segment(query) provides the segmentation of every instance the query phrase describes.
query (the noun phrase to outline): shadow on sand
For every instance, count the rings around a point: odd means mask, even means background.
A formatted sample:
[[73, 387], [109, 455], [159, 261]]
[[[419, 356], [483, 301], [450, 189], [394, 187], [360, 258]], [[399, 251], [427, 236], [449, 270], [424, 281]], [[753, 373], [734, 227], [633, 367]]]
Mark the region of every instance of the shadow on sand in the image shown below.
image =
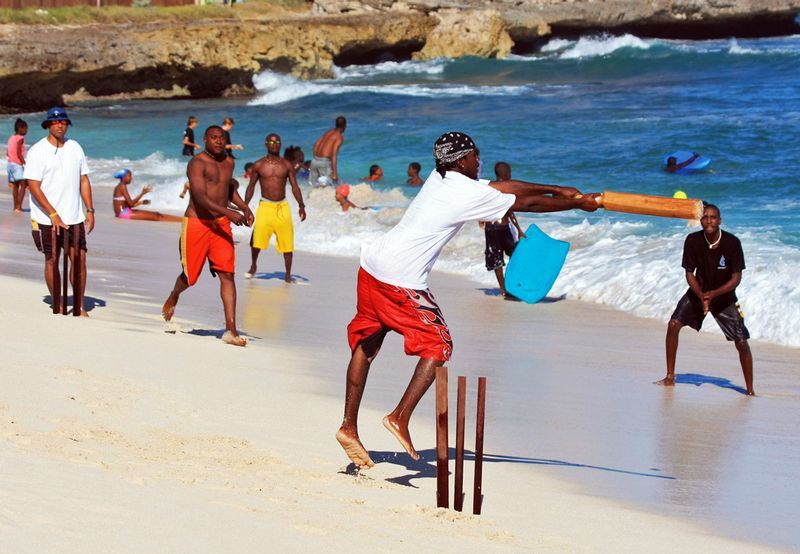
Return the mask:
[[[107, 305], [106, 301], [102, 299], [89, 296], [84, 296], [84, 308], [86, 312], [90, 312], [99, 307], [101, 308]], [[42, 301], [49, 306], [52, 306], [52, 297], [53, 296], [49, 295], [44, 296]], [[69, 295], [67, 299], [68, 306], [71, 310], [73, 303], [73, 297]]]
[[[558, 302], [566, 299], [566, 295], [563, 294], [559, 296], [547, 296], [539, 301], [538, 300], [537, 304], [546, 304]], [[501, 292], [499, 288], [479, 288], [475, 290], [482, 291], [485, 296], [501, 297]], [[514, 300], [520, 301], [515, 298]]]
[[734, 385], [730, 380], [724, 378], [708, 376], [700, 374], [690, 373], [683, 374], [675, 374], [675, 384], [689, 384], [699, 386], [706, 384], [718, 386], [718, 387], [732, 390], [744, 395], [747, 394], [746, 389], [742, 387]]
[[[262, 273], [258, 273], [254, 274], [252, 279], [265, 280], [278, 280], [283, 282], [285, 273], [281, 271], [281, 272]], [[296, 283], [310, 283], [309, 279], [302, 276], [296, 274], [292, 274], [292, 281]]]
[[[376, 463], [386, 462], [404, 467], [412, 473], [405, 475], [387, 479], [387, 481], [404, 486], [417, 487], [413, 483], [414, 479], [427, 478], [436, 478], [436, 449], [419, 450], [420, 460], [414, 460], [404, 452], [369, 451], [372, 460]], [[580, 469], [595, 470], [627, 475], [634, 477], [642, 477], [673, 480], [677, 478], [671, 476], [661, 475], [651, 470], [647, 472], [632, 471], [616, 468], [576, 463], [560, 460], [511, 456], [488, 454], [484, 453], [483, 463], [509, 463], [560, 466]], [[359, 475], [360, 471], [352, 462], [342, 473], [353, 475]], [[464, 456], [465, 461], [474, 461], [474, 452], [466, 450]], [[455, 459], [455, 448], [451, 448], [448, 455], [451, 461]]]
[[[214, 337], [220, 340], [226, 331], [226, 329], [194, 329], [184, 332], [187, 334], [204, 337]], [[240, 335], [248, 339], [246, 340], [261, 339], [258, 337], [240, 332]]]

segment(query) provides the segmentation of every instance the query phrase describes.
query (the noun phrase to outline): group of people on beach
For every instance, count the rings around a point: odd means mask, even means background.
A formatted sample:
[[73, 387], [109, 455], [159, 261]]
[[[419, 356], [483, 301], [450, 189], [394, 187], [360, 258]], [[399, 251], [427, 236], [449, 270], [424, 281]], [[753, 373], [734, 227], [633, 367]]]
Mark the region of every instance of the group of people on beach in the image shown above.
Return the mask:
[[[498, 163], [495, 182], [479, 178], [480, 154], [471, 136], [455, 131], [442, 134], [433, 144], [434, 171], [430, 174], [396, 226], [362, 249], [358, 274], [356, 314], [346, 328], [351, 356], [347, 370], [344, 416], [336, 437], [351, 461], [360, 469], [374, 465], [358, 434], [358, 414], [367, 376], [389, 330], [403, 335], [406, 354], [419, 358], [412, 376], [397, 406], [382, 421], [412, 458], [419, 459], [409, 432], [409, 421], [417, 404], [433, 382], [436, 368], [451, 358], [453, 341], [444, 316], [427, 284], [429, 274], [444, 247], [468, 221], [486, 221], [486, 234], [494, 236], [493, 264], [514, 246], [504, 234], [515, 212], [597, 211], [598, 193], [584, 193], [573, 187], [540, 184], [512, 179], [508, 164]], [[219, 280], [226, 328], [222, 341], [239, 347], [247, 344], [236, 328], [235, 258], [232, 225], [253, 226], [251, 276], [255, 273], [258, 253], [275, 233], [290, 276], [293, 235], [285, 188], [288, 181], [302, 221], [306, 216], [302, 194], [295, 176], [295, 164], [280, 155], [281, 138], [272, 132], [265, 139], [267, 154], [252, 165], [244, 200], [236, 188], [230, 135], [222, 126], [213, 125], [204, 130], [202, 152], [192, 156], [187, 165], [190, 199], [184, 215], [180, 240], [181, 270], [161, 310], [165, 321], [171, 321], [181, 294], [196, 282], [206, 261]], [[658, 383], [669, 387], [675, 384], [675, 363], [680, 329], [686, 325], [699, 330], [708, 311], [717, 320], [727, 339], [736, 343], [749, 396], [754, 394], [749, 336], [735, 293], [745, 266], [740, 240], [720, 228], [721, 216], [718, 206], [705, 205], [701, 222], [703, 229], [686, 237], [682, 264], [689, 287], [669, 321], [666, 340], [667, 376]], [[74, 259], [77, 248], [86, 252], [86, 235], [94, 229], [95, 218], [88, 164], [81, 145], [65, 136], [71, 121], [62, 107], [50, 108], [42, 125], [49, 134], [35, 144], [25, 158], [23, 176], [31, 192], [31, 216], [41, 230], [46, 282], [52, 296], [53, 265], [52, 246], [59, 233], [77, 225], [80, 239], [67, 254]], [[311, 175], [338, 180], [337, 158], [347, 121], [340, 115], [333, 129], [326, 131], [314, 145]], [[126, 169], [118, 174], [122, 188], [115, 189], [115, 212], [130, 209], [142, 202], [147, 186], [135, 199], [126, 191], [132, 173]], [[80, 257], [81, 291], [75, 291], [74, 303], [82, 307], [86, 270], [85, 255]], [[254, 215], [248, 205], [259, 183], [261, 199]], [[189, 146], [197, 150], [192, 134]]]

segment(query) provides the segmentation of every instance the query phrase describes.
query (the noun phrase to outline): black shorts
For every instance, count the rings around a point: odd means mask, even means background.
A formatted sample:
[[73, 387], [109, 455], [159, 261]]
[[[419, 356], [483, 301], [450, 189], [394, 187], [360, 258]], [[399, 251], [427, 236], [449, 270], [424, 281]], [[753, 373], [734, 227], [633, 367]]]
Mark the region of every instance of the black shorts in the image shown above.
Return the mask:
[[[51, 258], [53, 253], [52, 246], [52, 225], [47, 225], [39, 224], [38, 227], [39, 227], [42, 251], [47, 259]], [[79, 228], [79, 240], [80, 250], [87, 251], [86, 237], [85, 232], [85, 227], [84, 223], [74, 225], [70, 225], [70, 230], [77, 225]]]
[[486, 241], [485, 255], [486, 271], [492, 271], [505, 265], [504, 254], [511, 256], [515, 248], [516, 244], [509, 225], [503, 224], [486, 223], [484, 228]]
[[[728, 341], [741, 341], [749, 339], [749, 332], [744, 323], [744, 316], [737, 301], [721, 310], [711, 310], [712, 315]], [[671, 318], [680, 322], [698, 331], [700, 330], [705, 316], [703, 312], [702, 302], [694, 295], [687, 292], [679, 301]]]

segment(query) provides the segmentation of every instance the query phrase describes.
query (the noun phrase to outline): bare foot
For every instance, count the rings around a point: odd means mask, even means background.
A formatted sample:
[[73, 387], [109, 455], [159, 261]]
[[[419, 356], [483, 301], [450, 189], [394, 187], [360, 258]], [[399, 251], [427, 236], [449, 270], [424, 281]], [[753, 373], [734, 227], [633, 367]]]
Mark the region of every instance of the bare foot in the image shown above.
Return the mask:
[[81, 309], [80, 312], [80, 317], [89, 317], [89, 316], [88, 312], [84, 309]]
[[384, 425], [397, 439], [410, 456], [415, 460], [419, 460], [420, 456], [414, 448], [411, 439], [410, 435], [406, 426], [402, 426], [393, 418], [387, 415], [383, 420]]
[[228, 330], [222, 335], [221, 339], [224, 343], [242, 347], [246, 346], [247, 342], [245, 338]]
[[371, 459], [367, 451], [362, 444], [357, 436], [342, 427], [337, 431], [336, 438], [351, 461], [360, 469], [367, 469], [374, 466], [374, 462]]
[[290, 274], [285, 274], [284, 280], [285, 282], [290, 284], [294, 282]]
[[665, 377], [664, 379], [655, 382], [653, 383], [662, 386], [674, 386], [674, 377]]
[[162, 308], [162, 315], [165, 321], [169, 322], [172, 319], [176, 305], [177, 305], [178, 297], [172, 293], [171, 293], [165, 302]]

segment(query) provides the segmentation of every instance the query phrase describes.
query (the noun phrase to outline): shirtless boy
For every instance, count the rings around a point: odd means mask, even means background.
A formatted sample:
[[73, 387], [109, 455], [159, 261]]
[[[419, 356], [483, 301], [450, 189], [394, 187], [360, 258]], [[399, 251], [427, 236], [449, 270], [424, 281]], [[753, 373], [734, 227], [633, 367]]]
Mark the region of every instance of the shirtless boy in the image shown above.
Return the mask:
[[338, 152], [343, 142], [343, 136], [346, 126], [346, 120], [344, 116], [338, 116], [335, 121], [335, 128], [328, 130], [315, 142], [313, 149], [313, 159], [310, 166], [309, 173], [309, 184], [313, 186], [323, 186], [338, 183]]
[[[196, 282], [207, 258], [213, 275], [218, 275], [220, 280], [220, 291], [224, 309], [226, 330], [222, 337], [223, 342], [237, 346], [246, 346], [246, 339], [238, 334], [235, 323], [236, 293], [234, 278], [235, 264], [235, 255], [231, 224], [252, 226], [253, 215], [248, 206], [230, 185], [234, 169], [234, 161], [227, 155], [225, 135], [222, 127], [214, 125], [205, 131], [205, 149], [188, 163], [187, 174], [190, 184], [190, 201], [185, 213], [184, 222], [180, 240], [181, 261], [183, 269], [162, 309], [163, 318], [169, 322], [173, 316], [180, 294]], [[233, 203], [240, 211], [229, 208], [229, 202]]]
[[300, 189], [297, 183], [293, 164], [288, 160], [280, 156], [281, 138], [275, 133], [266, 136], [267, 155], [254, 163], [246, 192], [245, 201], [248, 205], [253, 196], [256, 182], [260, 182], [261, 198], [257, 211], [251, 242], [252, 263], [245, 277], [252, 278], [257, 269], [257, 259], [261, 251], [268, 248], [272, 235], [276, 235], [276, 250], [284, 255], [285, 266], [285, 281], [291, 284], [291, 269], [293, 254], [293, 224], [289, 205], [286, 199], [286, 183], [288, 178], [295, 199], [298, 203], [300, 220], [304, 221], [306, 217], [305, 207]]

